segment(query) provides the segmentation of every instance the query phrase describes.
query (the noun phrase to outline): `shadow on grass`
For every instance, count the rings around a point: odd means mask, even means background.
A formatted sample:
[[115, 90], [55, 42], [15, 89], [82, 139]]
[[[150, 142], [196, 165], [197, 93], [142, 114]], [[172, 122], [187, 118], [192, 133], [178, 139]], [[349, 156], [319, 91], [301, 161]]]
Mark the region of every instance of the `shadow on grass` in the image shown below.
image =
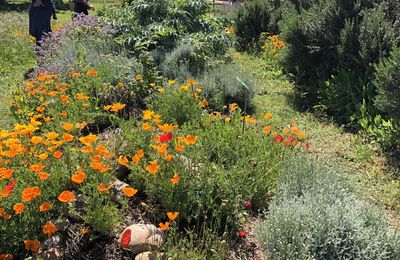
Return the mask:
[[[30, 2], [27, 2], [23, 3], [12, 3], [0, 4], [0, 11], [10, 11], [23, 12], [27, 12]], [[70, 9], [68, 4], [61, 3], [57, 3], [56, 5], [56, 9], [59, 10], [68, 10]]]

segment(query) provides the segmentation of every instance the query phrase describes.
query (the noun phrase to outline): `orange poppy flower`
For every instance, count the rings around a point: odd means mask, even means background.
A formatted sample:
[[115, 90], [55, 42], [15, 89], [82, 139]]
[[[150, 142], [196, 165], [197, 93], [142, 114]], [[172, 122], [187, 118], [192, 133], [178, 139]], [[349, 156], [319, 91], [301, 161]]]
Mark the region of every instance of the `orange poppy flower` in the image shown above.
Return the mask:
[[176, 151], [180, 152], [184, 152], [183, 151], [185, 147], [181, 145], [178, 145], [175, 147]]
[[108, 193], [111, 187], [112, 186], [104, 187], [103, 183], [100, 183], [97, 188], [100, 192], [103, 192]]
[[97, 141], [98, 137], [96, 135], [90, 134], [84, 137], [81, 137], [79, 140], [80, 142], [87, 146], [89, 146], [93, 143]]
[[64, 104], [69, 103], [69, 97], [66, 95], [61, 95], [60, 98], [61, 100]]
[[160, 156], [164, 156], [166, 152], [168, 146], [167, 144], [163, 144], [158, 146], [156, 145], [152, 145], [152, 148], [156, 150]]
[[39, 172], [38, 175], [40, 180], [47, 180], [49, 176], [49, 174], [44, 172]]
[[35, 239], [36, 240], [24, 240], [25, 248], [27, 250], [31, 250], [31, 251], [36, 253], [36, 251], [37, 253], [40, 247], [40, 243], [39, 241]]
[[34, 136], [30, 139], [31, 143], [32, 143], [36, 145], [37, 144], [41, 143], [43, 139], [41, 137], [37, 136]]
[[71, 180], [76, 183], [79, 184], [81, 184], [84, 180], [86, 176], [85, 173], [84, 173], [82, 168], [81, 168], [77, 170], [74, 175], [71, 176]]
[[191, 145], [195, 144], [197, 140], [197, 136], [187, 135], [185, 138], [185, 142], [187, 145]]
[[159, 169], [159, 167], [157, 163], [157, 160], [153, 160], [155, 161], [151, 161], [150, 163], [151, 164], [147, 166], [146, 169], [149, 173], [153, 174], [157, 173], [157, 172]]
[[265, 126], [263, 129], [263, 131], [265, 134], [269, 134], [271, 131], [271, 126], [267, 125], [269, 126]]
[[123, 156], [119, 156], [117, 160], [119, 164], [120, 164], [124, 166], [128, 166], [129, 161], [127, 157]]
[[68, 115], [66, 111], [64, 111], [60, 113], [60, 116], [64, 118], [67, 118]]
[[22, 192], [22, 201], [27, 202], [31, 201], [37, 197], [41, 194], [41, 189], [37, 186], [33, 186], [35, 187], [31, 187], [25, 188]]
[[42, 160], [44, 160], [48, 158], [48, 154], [47, 153], [43, 153], [37, 156]]
[[143, 158], [144, 156], [144, 151], [141, 149], [140, 148], [137, 152], [137, 154], [139, 158]]
[[13, 174], [13, 170], [12, 169], [0, 168], [0, 180], [4, 178], [5, 179], [9, 179], [11, 178]]
[[209, 103], [208, 103], [207, 99], [203, 99], [199, 104], [200, 108], [206, 108], [207, 107]]
[[53, 157], [57, 159], [60, 159], [62, 157], [63, 153], [59, 151], [57, 151], [53, 153]]
[[163, 160], [167, 161], [171, 161], [173, 157], [173, 155], [169, 154], [170, 155], [165, 155], [167, 156], [163, 157]]
[[171, 124], [165, 124], [161, 125], [158, 125], [158, 128], [164, 132], [170, 132], [174, 130], [175, 128], [176, 130], [176, 126]]
[[110, 110], [114, 112], [118, 112], [118, 111], [123, 109], [126, 105], [124, 104], [118, 103], [116, 103], [112, 105]]
[[175, 185], [177, 185], [179, 182], [180, 178], [178, 174], [175, 174], [173, 178], [170, 179], [170, 182]]
[[272, 114], [268, 113], [263, 116], [263, 117], [267, 119], [268, 121], [271, 117], [272, 119]]
[[300, 133], [299, 129], [295, 128], [292, 128], [291, 131], [292, 134], [298, 135]]
[[136, 165], [138, 165], [140, 160], [140, 158], [137, 154], [133, 156], [132, 159], [133, 163]]
[[96, 76], [97, 74], [98, 73], [94, 70], [90, 70], [86, 72], [86, 75], [91, 76]]
[[73, 202], [75, 199], [75, 195], [71, 192], [66, 190], [64, 191], [58, 196], [58, 200], [61, 202], [67, 203], [68, 202]]
[[45, 224], [44, 224], [42, 228], [42, 232], [50, 237], [55, 233], [57, 232], [57, 228], [56, 225], [50, 222], [49, 222]]
[[58, 133], [54, 132], [49, 132], [43, 135], [48, 139], [46, 140], [53, 140], [57, 138], [59, 136]]
[[74, 127], [73, 124], [69, 123], [65, 123], [64, 125], [63, 123], [63, 129], [66, 131], [71, 131], [73, 128]]
[[151, 126], [148, 122], [146, 122], [142, 124], [142, 129], [146, 131], [150, 131], [152, 127]]
[[76, 95], [76, 99], [79, 100], [86, 100], [90, 99], [90, 97], [85, 95], [84, 93], [79, 93], [77, 94]]
[[15, 211], [15, 214], [22, 214], [25, 208], [25, 205], [21, 203], [18, 203], [13, 206], [13, 210]]
[[304, 132], [300, 132], [298, 135], [299, 138], [305, 138], [306, 134]]
[[233, 103], [229, 105], [229, 109], [231, 113], [232, 112], [236, 111], [239, 107], [237, 103]]
[[126, 187], [124, 188], [123, 189], [123, 193], [126, 195], [124, 196], [131, 197], [133, 196], [139, 191], [135, 189], [130, 187]]
[[283, 132], [282, 133], [286, 135], [287, 134], [289, 133], [289, 130], [285, 129], [281, 131]]
[[90, 166], [92, 169], [100, 171], [102, 173], [106, 172], [110, 170], [111, 169], [107, 167], [107, 166], [100, 162], [92, 162], [90, 165]]
[[241, 117], [242, 122], [243, 120], [247, 123], [250, 124], [254, 124], [256, 123], [256, 119], [251, 116], [248, 115], [244, 117]]
[[180, 212], [167, 212], [167, 215], [170, 220], [173, 221], [178, 217], [179, 213]]
[[143, 117], [142, 115], [143, 120], [150, 120], [155, 113], [155, 112], [150, 110], [146, 110], [144, 111], [143, 112]]
[[168, 230], [169, 226], [169, 222], [164, 222], [166, 223], [159, 223], [159, 226], [162, 231], [164, 231]]
[[188, 84], [193, 86], [198, 84], [198, 82], [192, 79], [191, 79], [187, 80], [187, 82]]
[[50, 202], [47, 201], [43, 203], [39, 206], [39, 211], [42, 212], [43, 212], [47, 211], [51, 209], [51, 205]]
[[65, 132], [62, 136], [63, 141], [65, 142], [69, 142], [73, 141], [74, 137], [73, 135], [66, 133]]
[[189, 90], [189, 86], [187, 85], [181, 85], [179, 88], [180, 90], [187, 91]]

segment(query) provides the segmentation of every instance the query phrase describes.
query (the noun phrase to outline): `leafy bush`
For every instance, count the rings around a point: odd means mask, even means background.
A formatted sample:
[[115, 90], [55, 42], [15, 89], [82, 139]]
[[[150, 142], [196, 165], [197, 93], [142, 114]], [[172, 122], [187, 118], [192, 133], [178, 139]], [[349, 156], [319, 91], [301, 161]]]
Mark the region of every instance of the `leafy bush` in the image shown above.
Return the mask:
[[[394, 17], [390, 16], [386, 6], [390, 1], [384, 1], [374, 4], [370, 1], [351, 1], [325, 0], [323, 1], [312, 1], [307, 5], [298, 9], [291, 5], [282, 15], [283, 19], [280, 23], [280, 28], [288, 44], [288, 49], [284, 63], [286, 70], [295, 76], [299, 85], [299, 90], [305, 98], [304, 102], [306, 107], [320, 103], [320, 100], [326, 98], [323, 92], [318, 92], [318, 82], [323, 82], [343, 71], [351, 71], [370, 82], [374, 64], [388, 55], [393, 45], [398, 45], [400, 35], [395, 26], [397, 22]], [[357, 92], [361, 92], [363, 85], [360, 85], [356, 77], [355, 82], [351, 82], [352, 89], [357, 88]]]
[[382, 59], [380, 63], [376, 65], [376, 70], [373, 83], [376, 88], [377, 92], [375, 100], [375, 108], [369, 108], [365, 103], [362, 109], [362, 114], [359, 120], [361, 128], [360, 132], [364, 135], [379, 143], [384, 151], [395, 164], [395, 165], [399, 163], [397, 159], [400, 153], [399, 131], [400, 127], [398, 120], [400, 117], [400, 113], [398, 107], [400, 103], [399, 94], [400, 96], [400, 90], [399, 86], [400, 82], [399, 74], [400, 70], [400, 51], [398, 48], [393, 50], [390, 57]]
[[264, 248], [271, 258], [276, 259], [383, 259], [397, 259], [400, 255], [400, 238], [389, 229], [382, 211], [373, 206], [359, 200], [351, 191], [348, 185], [342, 185], [343, 179], [332, 169], [317, 166], [314, 162], [310, 162], [303, 158], [288, 165], [284, 169], [283, 177], [278, 184], [277, 196], [272, 204], [266, 221], [258, 226], [257, 234]]
[[256, 0], [245, 1], [245, 2], [239, 9], [237, 14], [236, 21], [238, 43], [241, 49], [244, 50], [252, 46], [253, 44], [258, 43], [261, 33], [266, 32], [273, 34], [277, 33], [276, 28], [270, 28], [270, 24], [271, 14], [274, 8], [272, 2], [274, 1]]
[[[211, 229], [220, 234], [224, 232], [231, 234], [237, 231], [242, 222], [245, 212], [244, 201], [252, 201], [256, 207], [265, 207], [268, 200], [268, 193], [274, 186], [277, 171], [281, 162], [297, 151], [301, 151], [301, 144], [304, 140], [298, 129], [291, 135], [289, 130], [284, 134], [278, 134], [269, 123], [267, 116], [259, 121], [250, 116], [242, 117], [236, 103], [230, 107], [229, 118], [224, 118], [218, 113], [207, 114], [205, 110], [194, 119], [180, 127], [168, 124], [169, 122], [153, 111], [143, 111], [142, 120], [136, 123], [142, 126], [141, 130], [136, 129], [132, 131], [129, 127], [123, 129], [124, 140], [134, 141], [134, 143], [128, 143], [127, 147], [135, 147], [130, 153], [122, 152], [123, 157], [130, 158], [133, 154], [132, 161], [126, 164], [133, 171], [129, 178], [135, 186], [145, 190], [147, 196], [160, 203], [161, 208], [171, 211], [179, 212], [179, 219], [177, 223], [182, 231], [185, 227], [196, 230], [196, 234], [201, 234], [203, 228]], [[189, 88], [185, 94], [200, 103], [194, 94], [202, 95], [195, 90]], [[171, 93], [165, 91], [157, 95], [175, 95], [180, 98], [180, 93], [172, 88]], [[164, 110], [172, 114], [176, 112], [172, 110]], [[242, 124], [241, 120], [245, 120], [246, 124]], [[138, 147], [138, 139], [142, 140]]]
[[[155, 72], [155, 68], [160, 68], [161, 72], [165, 72], [168, 80], [178, 78], [182, 80], [188, 78], [190, 73], [192, 78], [201, 73], [206, 65], [215, 58], [225, 59], [224, 55], [233, 42], [231, 35], [224, 29], [232, 24], [230, 20], [223, 16], [217, 16], [210, 13], [208, 4], [202, 0], [155, 0], [149, 1], [133, 0], [126, 1], [124, 6], [112, 8], [104, 13], [104, 20], [117, 31], [116, 36], [116, 41], [128, 48], [140, 61], [144, 68], [144, 76], [149, 71]], [[185, 57], [189, 59], [184, 61]]]
[[[183, 85], [179, 88], [171, 86], [170, 87], [166, 87], [165, 94], [161, 95], [156, 95], [150, 105], [153, 109], [159, 113], [165, 121], [166, 123], [182, 125], [189, 122], [193, 120], [197, 120], [201, 113], [198, 100], [193, 98], [193, 92], [195, 85], [187, 84]], [[188, 91], [190, 87], [192, 89]]]
[[374, 89], [372, 84], [368, 84], [365, 79], [362, 78], [355, 73], [350, 71], [348, 72], [342, 71], [325, 82], [321, 90], [322, 97], [320, 103], [327, 111], [328, 113], [336, 116], [336, 120], [341, 123], [348, 124], [351, 122], [354, 127], [357, 122], [357, 120], [360, 116], [362, 103], [365, 102], [372, 105], [371, 97], [374, 97]]
[[[239, 65], [235, 63], [230, 63], [221, 65], [205, 73], [203, 77], [199, 79], [200, 84], [204, 86], [203, 93], [204, 97], [207, 98], [209, 108], [213, 110], [222, 112], [227, 110], [227, 106], [232, 103], [237, 103], [245, 112], [250, 113], [253, 108], [253, 104], [252, 99], [256, 91], [255, 80], [251, 75], [242, 73]], [[245, 87], [240, 81], [243, 81], [246, 85]]]
[[374, 75], [375, 79], [374, 83], [377, 89], [378, 94], [377, 94], [375, 102], [376, 106], [383, 112], [389, 116], [393, 118], [400, 119], [400, 112], [399, 108], [400, 104], [400, 48], [395, 48], [397, 49], [393, 50], [390, 57], [381, 61], [376, 67], [376, 71]]
[[194, 49], [190, 44], [184, 44], [178, 46], [172, 51], [165, 55], [164, 60], [161, 64], [161, 70], [165, 78], [170, 79], [176, 79], [182, 81], [188, 78], [193, 77], [200, 75], [204, 72], [205, 66], [205, 60], [195, 54]]
[[[226, 34], [224, 30], [227, 20], [211, 16], [207, 14], [209, 7], [205, 1], [197, 1], [185, 0], [181, 1], [173, 0], [155, 0], [149, 1], [135, 0], [127, 2], [126, 6], [113, 8], [105, 14], [106, 21], [114, 28], [118, 30], [118, 40], [134, 49], [139, 45], [144, 44], [149, 51], [159, 47], [169, 51], [182, 43], [182, 39], [199, 34], [200, 37], [195, 37], [195, 39], [201, 40], [201, 35], [209, 37], [216, 33], [215, 41], [219, 37], [226, 38]], [[205, 44], [213, 45], [209, 39], [201, 41]], [[211, 47], [217, 54], [223, 50], [218, 49]]]

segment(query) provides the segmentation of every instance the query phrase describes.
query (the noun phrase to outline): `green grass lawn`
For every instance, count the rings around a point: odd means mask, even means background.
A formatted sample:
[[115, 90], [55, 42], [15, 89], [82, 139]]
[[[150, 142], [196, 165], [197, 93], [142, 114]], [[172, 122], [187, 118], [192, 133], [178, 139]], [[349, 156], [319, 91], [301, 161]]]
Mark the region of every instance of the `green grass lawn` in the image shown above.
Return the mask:
[[28, 33], [27, 15], [24, 13], [13, 11], [0, 11], [0, 83], [0, 128], [4, 128], [9, 129], [12, 125], [13, 120], [9, 110], [9, 100], [11, 97], [12, 91], [18, 84], [22, 84], [26, 72], [35, 66], [34, 51], [34, 42], [29, 38]]
[[326, 118], [318, 118], [315, 114], [304, 112], [300, 112], [293, 107], [291, 99], [294, 93], [294, 87], [291, 83], [284, 79], [276, 79], [276, 76], [271, 75], [263, 78], [260, 69], [262, 60], [246, 54], [242, 54], [238, 60], [244, 71], [255, 74], [257, 81], [258, 93], [255, 97], [254, 101], [257, 114], [269, 112], [273, 114], [272, 120], [275, 125], [282, 126], [291, 122], [297, 122], [300, 128], [306, 130], [309, 134], [311, 144], [310, 149], [311, 153], [320, 158], [333, 167], [339, 167], [343, 172], [346, 177], [352, 179], [360, 196], [370, 202], [385, 206], [388, 219], [391, 225], [396, 227], [400, 224], [399, 220], [400, 204], [400, 180], [394, 177], [390, 169], [387, 168], [385, 158], [377, 154], [378, 147], [371, 144], [364, 144], [358, 136], [345, 131], [340, 127], [332, 123]]

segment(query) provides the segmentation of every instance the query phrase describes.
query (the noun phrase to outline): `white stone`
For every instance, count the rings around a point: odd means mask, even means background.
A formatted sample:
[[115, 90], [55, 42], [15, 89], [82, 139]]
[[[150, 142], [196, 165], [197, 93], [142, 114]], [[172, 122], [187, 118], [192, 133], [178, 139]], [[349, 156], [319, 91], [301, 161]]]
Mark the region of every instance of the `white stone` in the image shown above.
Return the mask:
[[121, 241], [122, 235], [128, 230], [132, 231], [126, 248], [125, 249], [137, 254], [144, 252], [150, 249], [158, 248], [165, 243], [165, 233], [155, 226], [151, 224], [134, 224], [129, 226], [122, 232], [119, 241], [121, 245]]

